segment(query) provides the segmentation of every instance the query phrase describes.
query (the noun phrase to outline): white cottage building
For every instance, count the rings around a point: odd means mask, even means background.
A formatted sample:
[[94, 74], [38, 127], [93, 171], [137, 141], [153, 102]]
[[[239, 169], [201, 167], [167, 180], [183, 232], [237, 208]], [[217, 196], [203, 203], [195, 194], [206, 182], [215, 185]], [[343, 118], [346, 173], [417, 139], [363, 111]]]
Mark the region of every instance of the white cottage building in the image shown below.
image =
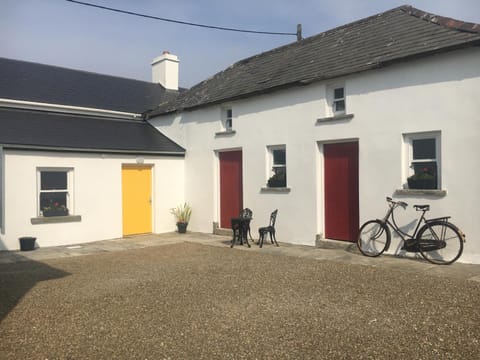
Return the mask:
[[146, 82], [8, 59], [0, 59], [0, 250], [14, 250], [19, 248], [19, 237], [34, 236], [39, 247], [69, 244], [122, 237], [131, 234], [171, 231], [175, 222], [168, 210], [183, 201], [184, 156], [185, 150], [159, 132], [143, 119], [142, 113], [168, 98], [176, 96], [178, 83], [165, 82], [158, 67], [163, 67], [170, 54], [165, 54], [154, 62], [154, 73], [162, 83]]
[[[475, 210], [480, 198], [474, 191], [480, 169], [475, 150], [480, 133], [479, 113], [480, 63], [480, 26], [428, 14], [408, 6], [403, 6], [243, 60], [183, 93], [173, 102], [163, 104], [148, 116], [155, 127], [187, 149], [185, 160], [185, 197], [197, 211], [190, 226], [192, 230], [206, 232], [229, 227], [229, 219], [245, 206], [254, 211], [253, 229], [266, 225], [270, 212], [278, 208], [277, 237], [280, 241], [314, 246], [321, 239], [354, 241], [360, 224], [368, 219], [383, 217], [386, 211], [385, 197], [390, 196], [412, 204], [431, 203], [430, 217], [448, 215], [468, 236], [461, 262], [480, 262], [480, 226]], [[412, 222], [418, 214], [411, 207], [396, 220], [411, 230]], [[408, 184], [407, 178], [423, 172], [428, 180], [425, 184]], [[398, 239], [393, 240], [390, 253], [402, 252]]]
[[[72, 243], [118, 237], [129, 233], [173, 231], [173, 221], [168, 209], [186, 200], [195, 209], [188, 230], [204, 232], [219, 232], [230, 227], [230, 218], [246, 207], [253, 210], [252, 230], [265, 225], [271, 212], [278, 208], [277, 237], [278, 241], [315, 246], [321, 240], [354, 241], [359, 225], [367, 219], [381, 217], [386, 210], [385, 195], [413, 204], [430, 203], [432, 217], [447, 215], [468, 235], [464, 251], [459, 261], [480, 263], [480, 226], [475, 216], [479, 198], [474, 189], [479, 171], [476, 148], [480, 127], [478, 119], [480, 78], [480, 26], [426, 13], [408, 6], [403, 6], [243, 60], [186, 91], [178, 91], [178, 62], [175, 56], [166, 53], [152, 64], [154, 77], [163, 78], [163, 86], [157, 86], [158, 95], [152, 95], [151, 84], [141, 82], [141, 89], [115, 82], [105, 89], [120, 89], [113, 96], [118, 106], [87, 102], [63, 103], [58, 93], [55, 101], [36, 100], [31, 93], [22, 99], [22, 88], [16, 93], [0, 85], [0, 98], [8, 98], [0, 109], [1, 187], [0, 245], [7, 249], [18, 249], [18, 236], [36, 236], [41, 246]], [[128, 203], [129, 188], [125, 189], [130, 169], [147, 170], [151, 177], [136, 179], [134, 189], [150, 188], [151, 210], [132, 222], [151, 219], [151, 226], [140, 230], [128, 228], [128, 211], [140, 205]], [[68, 215], [49, 218], [44, 215], [41, 202], [50, 200], [45, 182], [66, 184]], [[108, 77], [96, 74], [88, 81], [95, 81], [79, 91], [87, 93], [102, 86]], [[409, 229], [417, 214], [410, 206], [397, 220]], [[133, 108], [118, 107], [137, 93], [143, 99]], [[66, 105], [66, 110], [39, 108], [38, 102]], [[399, 240], [395, 238], [389, 253], [402, 253]], [[407, 180], [416, 174], [427, 180], [422, 183]], [[92, 98], [98, 100], [104, 92], [96, 92]], [[56, 77], [64, 80], [72, 70]], [[96, 109], [94, 113], [86, 113], [84, 108]]]

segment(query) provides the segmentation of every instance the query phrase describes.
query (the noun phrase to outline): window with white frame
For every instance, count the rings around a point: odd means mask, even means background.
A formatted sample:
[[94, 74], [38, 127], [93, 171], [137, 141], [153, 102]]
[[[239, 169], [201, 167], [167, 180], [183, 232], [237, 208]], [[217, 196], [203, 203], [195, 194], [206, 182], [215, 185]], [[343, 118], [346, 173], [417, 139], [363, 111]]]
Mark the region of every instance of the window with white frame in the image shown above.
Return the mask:
[[334, 87], [333, 90], [333, 95], [332, 110], [334, 115], [336, 115], [345, 114], [346, 110], [345, 88], [346, 87], [340, 86], [342, 87]]
[[327, 107], [326, 111], [327, 115], [332, 116], [338, 116], [346, 114], [346, 88], [344, 83], [333, 83], [335, 84], [330, 84], [326, 86], [326, 101]]
[[407, 147], [408, 159], [407, 182], [409, 189], [440, 189], [440, 132], [429, 133], [409, 134], [404, 136]]
[[231, 131], [233, 128], [233, 113], [232, 108], [224, 108], [222, 118], [223, 116], [223, 126], [226, 132], [227, 131]]
[[287, 181], [286, 153], [286, 149], [285, 145], [279, 145], [275, 146], [267, 146], [268, 154], [268, 159], [269, 167], [267, 185], [269, 187], [286, 187]]
[[37, 168], [38, 190], [38, 214], [46, 217], [51, 216], [64, 216], [69, 215], [69, 212], [72, 206], [71, 191], [71, 186], [73, 173], [73, 169], [67, 168]]

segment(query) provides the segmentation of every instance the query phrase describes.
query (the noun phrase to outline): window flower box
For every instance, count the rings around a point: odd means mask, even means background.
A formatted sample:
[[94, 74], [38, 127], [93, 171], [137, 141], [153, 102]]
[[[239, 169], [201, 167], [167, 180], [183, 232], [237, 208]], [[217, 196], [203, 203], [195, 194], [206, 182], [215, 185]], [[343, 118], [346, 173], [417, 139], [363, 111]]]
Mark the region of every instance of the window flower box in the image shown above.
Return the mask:
[[409, 189], [436, 189], [435, 179], [407, 179]]
[[407, 181], [409, 189], [437, 189], [437, 184], [436, 177], [431, 174], [431, 169], [424, 167], [421, 171], [407, 178]]
[[66, 209], [59, 209], [55, 210], [51, 209], [53, 210], [43, 210], [43, 216], [46, 217], [61, 216], [65, 216], [69, 215], [69, 211]]
[[271, 188], [286, 187], [286, 174], [279, 173], [272, 176], [272, 177], [268, 179], [267, 184], [268, 187]]
[[59, 202], [55, 202], [51, 200], [49, 204], [42, 209], [42, 213], [44, 217], [65, 216], [69, 215], [69, 211], [67, 207]]

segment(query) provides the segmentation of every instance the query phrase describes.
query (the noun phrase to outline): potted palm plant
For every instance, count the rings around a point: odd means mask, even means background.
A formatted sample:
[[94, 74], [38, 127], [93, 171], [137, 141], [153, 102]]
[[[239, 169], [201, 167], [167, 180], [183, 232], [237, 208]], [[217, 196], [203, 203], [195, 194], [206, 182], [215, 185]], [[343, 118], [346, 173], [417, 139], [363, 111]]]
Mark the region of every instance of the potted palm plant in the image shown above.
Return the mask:
[[181, 233], [186, 233], [187, 226], [191, 216], [192, 210], [190, 206], [186, 203], [180, 205], [175, 208], [170, 209], [170, 212], [175, 216], [177, 223], [176, 222], [178, 232]]

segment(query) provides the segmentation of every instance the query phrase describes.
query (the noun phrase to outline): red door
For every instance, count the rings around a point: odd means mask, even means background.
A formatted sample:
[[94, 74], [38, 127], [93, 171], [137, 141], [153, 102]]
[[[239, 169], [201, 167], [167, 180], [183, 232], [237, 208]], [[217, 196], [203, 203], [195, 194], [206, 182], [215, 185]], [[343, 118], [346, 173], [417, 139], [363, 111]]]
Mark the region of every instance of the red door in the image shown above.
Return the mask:
[[243, 207], [242, 165], [242, 151], [230, 151], [219, 153], [220, 167], [220, 228], [230, 228], [231, 225], [230, 221], [232, 217], [238, 217], [240, 211]]
[[325, 238], [332, 239], [352, 241], [356, 240], [359, 225], [358, 162], [358, 142], [347, 143], [325, 144], [324, 149], [325, 183]]

